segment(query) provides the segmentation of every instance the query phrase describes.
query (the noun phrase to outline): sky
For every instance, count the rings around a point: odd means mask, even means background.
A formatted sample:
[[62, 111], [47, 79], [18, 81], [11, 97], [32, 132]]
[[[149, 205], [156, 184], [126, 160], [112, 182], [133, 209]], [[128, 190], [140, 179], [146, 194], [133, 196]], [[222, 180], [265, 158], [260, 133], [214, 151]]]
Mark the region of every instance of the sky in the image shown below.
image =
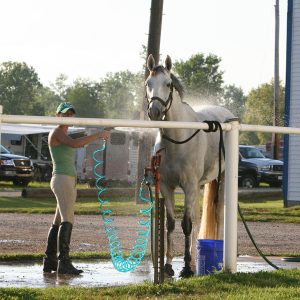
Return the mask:
[[[44, 85], [49, 86], [62, 73], [68, 76], [70, 82], [78, 78], [93, 80], [101, 80], [108, 73], [129, 70], [133, 72], [141, 71], [144, 62], [141, 57], [142, 45], [147, 45], [151, 0], [0, 0], [0, 63], [7, 61], [25, 62], [35, 69]], [[274, 76], [275, 15], [274, 0], [164, 0], [160, 53], [162, 63], [168, 53], [173, 61], [186, 60], [196, 53], [215, 54], [222, 59], [220, 64], [225, 84], [233, 84], [243, 89], [246, 93], [264, 83], [269, 82]], [[285, 82], [287, 0], [280, 0], [280, 79]]]

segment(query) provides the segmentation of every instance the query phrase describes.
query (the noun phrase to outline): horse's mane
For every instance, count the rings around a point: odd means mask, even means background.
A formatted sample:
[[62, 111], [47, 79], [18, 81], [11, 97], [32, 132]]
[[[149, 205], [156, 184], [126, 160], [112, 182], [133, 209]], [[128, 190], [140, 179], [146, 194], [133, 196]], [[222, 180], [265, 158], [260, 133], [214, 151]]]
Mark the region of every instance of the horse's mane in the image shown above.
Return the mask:
[[[170, 77], [171, 77], [174, 88], [176, 89], [182, 101], [184, 94], [184, 88], [182, 84], [178, 78], [172, 73], [170, 73]], [[167, 73], [167, 72], [164, 66], [160, 65], [156, 66], [155, 66], [151, 72], [153, 75], [158, 72]]]
[[174, 86], [178, 93], [182, 101], [184, 94], [184, 88], [183, 86], [177, 77], [172, 73], [170, 75]]

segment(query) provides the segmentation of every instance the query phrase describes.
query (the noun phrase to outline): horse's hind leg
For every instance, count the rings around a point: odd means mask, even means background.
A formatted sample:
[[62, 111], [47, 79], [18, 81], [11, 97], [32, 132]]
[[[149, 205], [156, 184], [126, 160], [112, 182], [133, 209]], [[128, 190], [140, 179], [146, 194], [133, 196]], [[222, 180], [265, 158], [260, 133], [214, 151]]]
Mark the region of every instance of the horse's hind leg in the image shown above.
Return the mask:
[[172, 267], [172, 262], [174, 255], [174, 245], [173, 234], [175, 227], [175, 220], [174, 211], [175, 207], [174, 190], [168, 186], [161, 184], [161, 192], [165, 199], [165, 201], [167, 220], [166, 224], [167, 230], [167, 240], [166, 259], [166, 263], [164, 267], [164, 271], [166, 275], [170, 277], [174, 276], [174, 271]]
[[196, 184], [192, 185], [192, 183], [189, 187], [185, 187], [184, 192], [185, 190], [185, 205], [184, 216], [182, 222], [182, 227], [185, 237], [185, 246], [184, 259], [185, 265], [183, 269], [180, 274], [180, 277], [189, 277], [193, 275], [195, 270], [195, 258], [196, 248], [195, 250], [196, 245], [195, 245], [197, 237], [199, 230], [199, 198], [200, 190]]

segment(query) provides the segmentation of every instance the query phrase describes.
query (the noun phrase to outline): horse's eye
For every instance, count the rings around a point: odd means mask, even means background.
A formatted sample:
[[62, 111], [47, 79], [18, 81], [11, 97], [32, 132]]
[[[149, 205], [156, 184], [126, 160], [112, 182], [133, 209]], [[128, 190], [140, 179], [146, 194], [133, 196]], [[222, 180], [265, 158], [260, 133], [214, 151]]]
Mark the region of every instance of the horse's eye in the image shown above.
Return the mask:
[[170, 87], [171, 85], [171, 83], [167, 83], [167, 87]]
[[152, 89], [151, 84], [151, 83], [147, 81], [145, 85], [150, 91]]

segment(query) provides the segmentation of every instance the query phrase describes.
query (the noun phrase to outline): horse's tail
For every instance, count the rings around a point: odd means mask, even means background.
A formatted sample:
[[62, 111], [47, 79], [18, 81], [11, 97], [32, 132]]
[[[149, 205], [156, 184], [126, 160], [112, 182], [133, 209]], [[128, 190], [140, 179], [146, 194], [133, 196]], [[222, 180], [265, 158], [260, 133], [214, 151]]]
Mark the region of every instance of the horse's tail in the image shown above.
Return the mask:
[[[202, 212], [201, 225], [198, 239], [221, 239], [223, 234], [223, 200], [223, 193], [224, 191], [222, 186], [219, 192], [218, 190], [218, 185], [217, 180], [213, 180], [212, 182], [205, 184], [204, 189]], [[221, 185], [225, 182], [221, 179]]]

